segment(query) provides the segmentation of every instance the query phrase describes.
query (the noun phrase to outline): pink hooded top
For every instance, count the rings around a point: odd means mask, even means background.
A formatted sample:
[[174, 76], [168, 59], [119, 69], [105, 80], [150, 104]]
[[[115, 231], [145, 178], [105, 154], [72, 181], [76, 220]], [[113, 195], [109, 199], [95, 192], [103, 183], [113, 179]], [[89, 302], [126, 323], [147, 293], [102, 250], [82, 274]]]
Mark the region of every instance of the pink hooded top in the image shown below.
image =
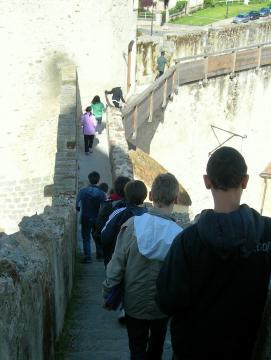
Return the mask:
[[83, 134], [86, 135], [94, 135], [96, 130], [97, 122], [95, 118], [92, 114], [86, 112], [86, 113], [81, 116], [81, 126], [83, 130]]

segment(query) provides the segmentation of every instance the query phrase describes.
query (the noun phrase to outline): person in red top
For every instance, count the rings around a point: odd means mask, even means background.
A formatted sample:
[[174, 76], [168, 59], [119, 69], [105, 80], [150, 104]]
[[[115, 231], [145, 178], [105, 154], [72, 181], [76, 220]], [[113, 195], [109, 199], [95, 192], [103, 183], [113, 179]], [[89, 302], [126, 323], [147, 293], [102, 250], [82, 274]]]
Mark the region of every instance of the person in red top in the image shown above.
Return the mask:
[[95, 231], [93, 232], [93, 236], [96, 246], [96, 257], [99, 261], [103, 259], [103, 254], [101, 242], [101, 232], [109, 217], [112, 212], [118, 208], [125, 206], [124, 195], [124, 187], [131, 179], [125, 176], [120, 176], [115, 179], [113, 189], [113, 193], [110, 194], [108, 199], [101, 205], [95, 226]]

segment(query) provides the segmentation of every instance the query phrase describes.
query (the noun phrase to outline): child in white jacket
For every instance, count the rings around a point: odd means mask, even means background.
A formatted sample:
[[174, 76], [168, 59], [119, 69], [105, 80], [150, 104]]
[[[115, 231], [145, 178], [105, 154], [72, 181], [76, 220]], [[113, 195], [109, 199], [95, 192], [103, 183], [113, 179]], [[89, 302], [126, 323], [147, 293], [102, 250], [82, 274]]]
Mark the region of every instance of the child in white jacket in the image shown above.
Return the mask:
[[166, 332], [168, 319], [166, 315], [161, 312], [155, 302], [156, 280], [163, 261], [170, 247], [173, 240], [182, 230], [170, 216], [179, 192], [179, 186], [175, 177], [170, 173], [158, 175], [154, 181], [150, 195], [154, 207], [147, 213], [129, 219], [122, 227], [118, 237], [114, 254], [107, 267], [106, 278], [103, 284], [104, 288], [105, 299], [112, 288], [118, 284], [123, 283], [123, 303], [126, 316], [126, 321], [131, 359], [161, 359]]

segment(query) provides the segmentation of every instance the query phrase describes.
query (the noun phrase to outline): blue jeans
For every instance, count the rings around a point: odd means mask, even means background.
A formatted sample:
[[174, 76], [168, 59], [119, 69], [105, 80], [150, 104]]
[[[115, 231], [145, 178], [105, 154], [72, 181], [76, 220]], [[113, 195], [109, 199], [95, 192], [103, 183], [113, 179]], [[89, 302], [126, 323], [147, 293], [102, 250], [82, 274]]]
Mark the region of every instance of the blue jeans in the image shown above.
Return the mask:
[[83, 241], [83, 249], [85, 257], [91, 258], [91, 252], [90, 237], [91, 231], [94, 226], [95, 222], [92, 220], [82, 218], [81, 225], [81, 233]]

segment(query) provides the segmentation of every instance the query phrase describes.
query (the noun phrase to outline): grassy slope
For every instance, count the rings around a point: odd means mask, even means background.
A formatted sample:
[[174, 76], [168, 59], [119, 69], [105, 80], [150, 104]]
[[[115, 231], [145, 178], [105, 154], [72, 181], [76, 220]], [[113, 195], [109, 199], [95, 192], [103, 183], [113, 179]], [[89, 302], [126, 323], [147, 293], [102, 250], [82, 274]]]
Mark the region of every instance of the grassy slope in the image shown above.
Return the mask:
[[[178, 24], [193, 25], [200, 25], [198, 26], [206, 25], [212, 23], [216, 21], [225, 19], [226, 11], [226, 6], [215, 6], [217, 7], [208, 8], [200, 10], [188, 16], [184, 16], [184, 17], [173, 20], [172, 23]], [[265, 4], [251, 4], [247, 5], [239, 4], [229, 5], [228, 14], [228, 18], [233, 17], [240, 13], [249, 11], [254, 10], [258, 10], [263, 7], [265, 7]]]

